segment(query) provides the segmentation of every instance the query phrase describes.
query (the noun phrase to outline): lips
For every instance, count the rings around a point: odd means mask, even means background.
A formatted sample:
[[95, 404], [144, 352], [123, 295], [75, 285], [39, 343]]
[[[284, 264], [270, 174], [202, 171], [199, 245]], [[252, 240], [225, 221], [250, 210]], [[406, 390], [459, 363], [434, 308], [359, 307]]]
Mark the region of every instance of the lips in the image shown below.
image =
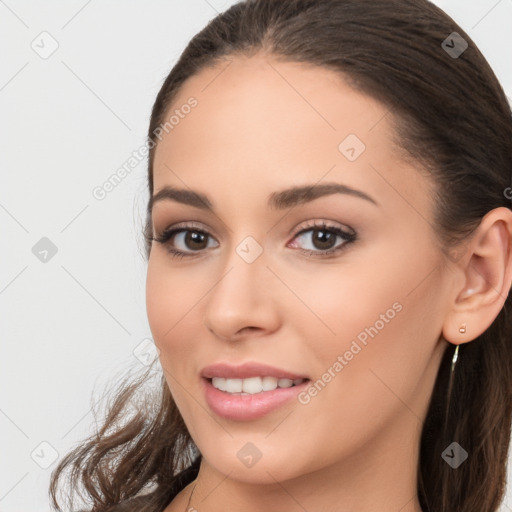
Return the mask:
[[296, 374], [283, 369], [256, 362], [250, 362], [236, 366], [222, 363], [206, 366], [200, 373], [202, 377], [209, 379], [216, 377], [228, 379], [245, 379], [253, 377], [274, 377], [278, 379], [289, 379], [293, 381], [300, 379], [308, 379], [307, 375]]
[[205, 367], [201, 373], [206, 402], [213, 413], [226, 419], [238, 421], [246, 421], [255, 420], [264, 416], [292, 401], [308, 384], [310, 379], [305, 376], [260, 363], [252, 362], [237, 366], [221, 363]]

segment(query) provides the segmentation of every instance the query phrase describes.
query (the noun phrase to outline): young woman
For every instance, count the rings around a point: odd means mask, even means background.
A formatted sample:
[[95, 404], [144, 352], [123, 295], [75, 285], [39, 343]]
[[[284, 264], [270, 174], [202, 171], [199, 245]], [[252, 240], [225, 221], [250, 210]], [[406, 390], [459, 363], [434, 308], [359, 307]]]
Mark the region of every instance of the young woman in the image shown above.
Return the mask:
[[154, 341], [159, 350], [161, 384], [158, 397], [136, 401], [145, 379], [120, 387], [102, 429], [63, 460], [54, 473], [51, 488], [55, 509], [62, 476], [70, 471], [73, 494], [81, 490], [92, 511], [220, 511], [497, 512], [504, 493], [512, 411], [511, 240], [512, 115], [507, 99], [491, 68], [468, 35], [440, 9], [424, 0], [250, 0], [238, 3], [211, 21], [189, 44], [163, 84], [153, 108], [148, 137], [147, 310]]

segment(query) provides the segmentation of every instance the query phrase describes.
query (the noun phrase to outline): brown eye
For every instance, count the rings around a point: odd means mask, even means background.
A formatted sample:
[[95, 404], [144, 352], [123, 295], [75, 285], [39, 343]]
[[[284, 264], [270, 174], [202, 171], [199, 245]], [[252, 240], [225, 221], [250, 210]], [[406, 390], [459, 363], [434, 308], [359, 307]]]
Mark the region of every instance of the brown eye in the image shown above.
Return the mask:
[[196, 232], [187, 230], [183, 233], [187, 233], [186, 234], [183, 240], [184, 244], [189, 248], [193, 250], [199, 250], [204, 249], [208, 246], [206, 245], [208, 235], [202, 232]]
[[300, 231], [296, 236], [292, 245], [294, 247], [302, 246], [302, 251], [311, 255], [320, 256], [337, 252], [343, 249], [356, 239], [356, 233], [345, 231], [336, 226], [330, 226], [326, 224], [322, 224], [318, 226], [316, 225], [310, 228]]
[[206, 249], [217, 245], [208, 243], [214, 240], [209, 233], [195, 228], [194, 229], [180, 228], [173, 228], [165, 231], [159, 236], [152, 239], [165, 246], [170, 253], [176, 256], [192, 256], [205, 250]]

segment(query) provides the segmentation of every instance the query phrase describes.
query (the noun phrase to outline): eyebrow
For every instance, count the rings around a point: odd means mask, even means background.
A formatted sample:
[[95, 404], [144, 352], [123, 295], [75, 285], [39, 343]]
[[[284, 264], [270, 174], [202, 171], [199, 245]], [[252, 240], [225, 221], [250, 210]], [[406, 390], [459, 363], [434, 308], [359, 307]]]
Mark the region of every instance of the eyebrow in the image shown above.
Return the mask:
[[[271, 193], [268, 199], [268, 206], [273, 209], [281, 210], [309, 202], [321, 197], [338, 193], [361, 198], [378, 206], [378, 203], [372, 197], [361, 191], [342, 184], [334, 183], [329, 183], [299, 186]], [[151, 212], [155, 203], [165, 200], [171, 200], [214, 213], [214, 208], [212, 203], [206, 195], [189, 189], [181, 189], [170, 186], [166, 186], [150, 198], [147, 211]]]

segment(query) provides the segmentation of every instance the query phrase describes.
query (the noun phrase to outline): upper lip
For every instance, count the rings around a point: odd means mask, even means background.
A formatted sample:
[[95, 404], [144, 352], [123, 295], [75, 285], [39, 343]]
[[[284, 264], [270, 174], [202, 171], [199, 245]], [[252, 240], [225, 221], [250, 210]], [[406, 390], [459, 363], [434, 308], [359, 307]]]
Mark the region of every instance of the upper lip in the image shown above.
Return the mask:
[[214, 377], [229, 378], [236, 378], [241, 379], [260, 376], [261, 377], [270, 376], [278, 378], [287, 378], [292, 380], [299, 379], [307, 379], [306, 376], [293, 373], [286, 370], [274, 367], [264, 364], [256, 362], [248, 362], [241, 365], [233, 365], [226, 363], [219, 363], [207, 366], [203, 368], [200, 374], [202, 377], [210, 379]]

